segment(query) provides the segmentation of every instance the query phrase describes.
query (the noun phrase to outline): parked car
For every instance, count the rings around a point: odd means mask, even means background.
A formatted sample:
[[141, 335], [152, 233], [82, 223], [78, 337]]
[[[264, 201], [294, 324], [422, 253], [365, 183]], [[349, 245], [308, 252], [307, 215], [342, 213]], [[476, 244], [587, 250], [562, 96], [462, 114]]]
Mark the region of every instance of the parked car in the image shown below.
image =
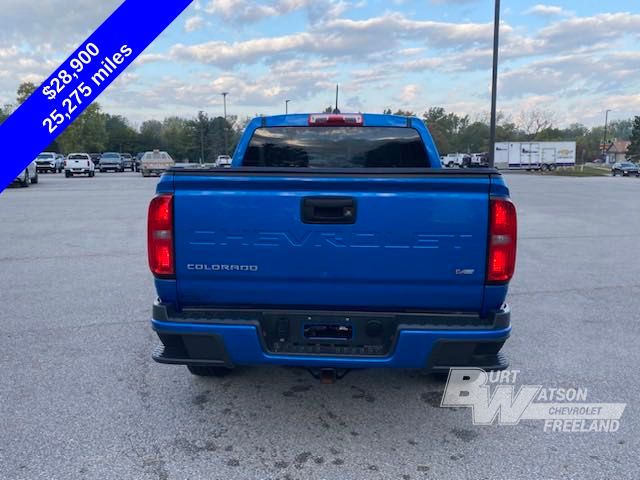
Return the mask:
[[444, 167], [453, 168], [462, 166], [463, 159], [465, 154], [454, 153], [450, 153], [445, 156], [440, 156], [441, 163]]
[[53, 172], [51, 173], [61, 172], [63, 168], [63, 161], [60, 160], [57, 153], [51, 152], [43, 152], [39, 154], [35, 160], [38, 172]]
[[120, 153], [114, 152], [106, 152], [101, 155], [100, 161], [100, 165], [99, 170], [103, 173], [109, 170], [120, 172], [124, 172], [124, 162], [122, 157]]
[[58, 173], [61, 173], [64, 169], [64, 167], [65, 155], [58, 153], [57, 155], [56, 153], [56, 158], [58, 166]]
[[38, 171], [36, 161], [34, 160], [17, 176], [13, 183], [18, 184], [23, 187], [27, 187], [31, 184], [37, 184], [39, 179], [38, 178]]
[[144, 154], [144, 152], [140, 152], [134, 157], [134, 161], [135, 171], [138, 172], [140, 171], [141, 161], [142, 158]]
[[631, 162], [619, 162], [612, 165], [611, 172], [613, 176], [619, 175], [626, 176], [635, 175], [636, 177], [640, 176], [640, 169], [638, 165]]
[[156, 150], [147, 152], [142, 156], [140, 169], [143, 177], [147, 177], [151, 175], [159, 175], [175, 164], [175, 163], [171, 157], [167, 152]]
[[421, 119], [375, 114], [313, 114], [256, 118], [247, 125], [233, 159], [241, 168], [224, 169], [195, 167], [171, 168], [160, 180], [148, 211], [148, 258], [157, 291], [151, 323], [161, 343], [152, 356], [158, 363], [185, 364], [193, 375], [221, 375], [235, 366], [267, 364], [304, 367], [328, 382], [350, 368], [414, 368], [442, 374], [454, 367], [506, 369], [507, 361], [499, 352], [510, 333], [510, 308], [504, 303], [516, 260], [517, 214], [504, 179], [496, 169], [480, 168], [443, 171], [433, 139]]
[[95, 174], [95, 166], [89, 154], [85, 153], [73, 153], [68, 155], [64, 163], [65, 175], [68, 178], [76, 174], [85, 174], [89, 177], [93, 177]]
[[133, 172], [134, 170], [135, 172], [135, 161], [133, 157], [130, 153], [122, 153], [121, 156], [123, 160], [124, 170], [128, 169]]
[[228, 155], [219, 155], [216, 160], [215, 165], [216, 167], [223, 168], [230, 168], [232, 164], [232, 158]]
[[94, 164], [94, 165], [97, 169], [99, 166], [101, 154], [99, 153], [91, 153], [89, 154], [91, 158], [91, 159]]
[[470, 166], [475, 167], [488, 167], [489, 161], [489, 156], [488, 152], [484, 152], [480, 153], [474, 153], [471, 155], [471, 159]]

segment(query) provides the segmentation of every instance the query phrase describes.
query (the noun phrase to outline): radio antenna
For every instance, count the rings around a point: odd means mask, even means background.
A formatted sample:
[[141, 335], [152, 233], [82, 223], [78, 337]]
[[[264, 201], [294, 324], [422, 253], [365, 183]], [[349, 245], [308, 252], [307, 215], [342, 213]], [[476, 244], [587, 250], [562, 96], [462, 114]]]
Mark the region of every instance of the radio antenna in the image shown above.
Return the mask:
[[337, 83], [336, 88], [336, 95], [335, 108], [333, 112], [333, 114], [339, 114], [340, 112], [339, 108], [338, 108], [339, 90], [339, 86]]

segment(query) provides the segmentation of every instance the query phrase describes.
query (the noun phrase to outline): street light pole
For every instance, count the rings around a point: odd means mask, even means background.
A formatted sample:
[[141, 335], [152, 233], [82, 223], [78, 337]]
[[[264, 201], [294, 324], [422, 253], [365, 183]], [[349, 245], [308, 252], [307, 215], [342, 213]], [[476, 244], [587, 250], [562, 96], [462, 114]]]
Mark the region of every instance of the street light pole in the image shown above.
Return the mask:
[[226, 102], [226, 98], [228, 94], [228, 92], [223, 92], [221, 95], [223, 96], [224, 114], [224, 154], [227, 155], [228, 153], [228, 146], [227, 127], [227, 117]]
[[285, 114], [288, 114], [288, 105], [290, 101], [290, 100], [286, 99], [288, 100], [285, 100]]
[[489, 149], [489, 167], [493, 168], [495, 164], [495, 154], [496, 132], [497, 114], [496, 109], [497, 105], [497, 89], [498, 67], [500, 12], [500, 0], [495, 0], [494, 15], [494, 26], [493, 49], [492, 81], [491, 92], [490, 134]]
[[602, 148], [602, 158], [606, 163], [606, 158], [605, 154], [606, 148], [607, 136], [608, 118], [608, 114], [611, 110], [607, 109], [605, 113], [605, 117], [604, 134]]

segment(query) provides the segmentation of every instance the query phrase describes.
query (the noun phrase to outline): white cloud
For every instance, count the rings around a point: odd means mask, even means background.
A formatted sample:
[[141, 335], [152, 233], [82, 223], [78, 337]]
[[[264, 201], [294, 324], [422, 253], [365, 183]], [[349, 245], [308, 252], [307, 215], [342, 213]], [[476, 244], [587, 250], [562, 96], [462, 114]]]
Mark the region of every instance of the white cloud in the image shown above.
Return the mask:
[[402, 90], [400, 95], [396, 98], [403, 106], [412, 105], [417, 101], [421, 94], [421, 91], [419, 86], [415, 84], [409, 84], [404, 86]]
[[558, 6], [541, 4], [537, 4], [523, 12], [526, 15], [533, 15], [546, 17], [559, 16], [570, 16], [574, 14], [574, 12], [566, 10]]
[[204, 26], [205, 22], [204, 17], [197, 15], [188, 18], [185, 22], [185, 31], [190, 32], [196, 31]]

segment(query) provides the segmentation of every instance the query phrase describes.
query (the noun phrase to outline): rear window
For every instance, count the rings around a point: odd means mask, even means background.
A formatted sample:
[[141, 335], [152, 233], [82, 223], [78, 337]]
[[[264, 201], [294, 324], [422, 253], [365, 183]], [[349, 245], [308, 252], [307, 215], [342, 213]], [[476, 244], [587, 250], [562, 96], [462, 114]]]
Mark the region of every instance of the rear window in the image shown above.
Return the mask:
[[430, 166], [426, 151], [421, 138], [415, 129], [386, 127], [331, 127], [274, 127], [260, 128], [255, 131], [243, 159], [243, 166], [264, 167], [352, 168], [425, 168]]
[[171, 162], [173, 161], [169, 154], [165, 152], [148, 152], [143, 155], [142, 160], [143, 161], [166, 161]]
[[102, 156], [103, 159], [116, 159], [120, 158], [120, 155], [117, 153], [104, 153]]
[[73, 155], [69, 155], [68, 158], [70, 160], [87, 160], [89, 159], [88, 155], [78, 154], [71, 154]]
[[41, 154], [37, 156], [37, 159], [50, 159], [54, 158], [54, 154]]

